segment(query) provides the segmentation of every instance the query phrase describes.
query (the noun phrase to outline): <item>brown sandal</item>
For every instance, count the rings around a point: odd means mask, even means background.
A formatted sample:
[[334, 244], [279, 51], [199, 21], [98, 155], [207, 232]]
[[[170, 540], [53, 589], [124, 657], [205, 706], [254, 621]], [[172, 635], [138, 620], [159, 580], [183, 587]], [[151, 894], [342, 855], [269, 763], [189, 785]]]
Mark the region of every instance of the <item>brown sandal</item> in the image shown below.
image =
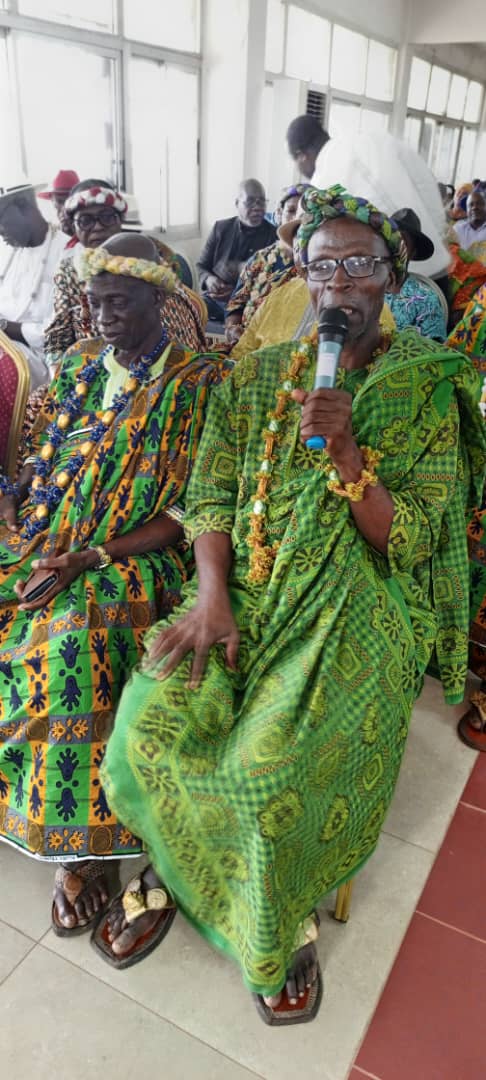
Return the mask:
[[[323, 980], [320, 966], [317, 961], [316, 978], [312, 985], [306, 989], [305, 995], [294, 1003], [289, 1001], [286, 987], [283, 988], [280, 1003], [275, 1006], [270, 1006], [260, 994], [252, 994], [258, 1012], [264, 1023], [270, 1026], [287, 1026], [310, 1022], [316, 1017], [319, 1011], [323, 994]], [[317, 939], [320, 920], [316, 911], [310, 917], [303, 922], [295, 947], [299, 949], [305, 945], [314, 944]]]
[[87, 932], [93, 925], [108, 905], [109, 901], [90, 919], [83, 922], [79, 922], [72, 928], [65, 927], [58, 918], [55, 896], [58, 889], [62, 890], [66, 899], [71, 906], [80, 898], [88, 883], [104, 877], [109, 891], [113, 892], [120, 885], [117, 861], [110, 864], [103, 860], [90, 860], [74, 871], [63, 865], [59, 866], [56, 871], [54, 886], [54, 896], [51, 913], [51, 925], [54, 932], [57, 936], [64, 937], [76, 936]]
[[[119, 970], [128, 968], [139, 962], [151, 953], [168, 933], [176, 914], [176, 905], [163, 887], [145, 888], [142, 875], [132, 879], [123, 891], [116, 896], [100, 919], [92, 933], [90, 941], [93, 948], [109, 964]], [[126, 920], [129, 925], [148, 911], [159, 911], [160, 915], [152, 927], [135, 940], [130, 950], [122, 955], [114, 954], [108, 932], [110, 915], [117, 906], [122, 907]]]
[[[483, 690], [479, 689], [471, 694], [470, 699], [470, 706], [466, 713], [460, 718], [457, 729], [459, 736], [464, 743], [470, 747], [478, 751], [486, 751], [486, 694]], [[471, 721], [480, 721], [480, 727], [475, 726]]]

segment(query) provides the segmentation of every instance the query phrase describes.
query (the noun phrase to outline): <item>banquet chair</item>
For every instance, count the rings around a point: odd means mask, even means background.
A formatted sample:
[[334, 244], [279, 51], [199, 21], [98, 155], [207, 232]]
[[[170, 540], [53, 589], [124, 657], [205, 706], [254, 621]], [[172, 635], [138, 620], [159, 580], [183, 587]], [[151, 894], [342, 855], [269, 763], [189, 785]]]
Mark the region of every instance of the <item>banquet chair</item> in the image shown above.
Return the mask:
[[0, 466], [10, 478], [14, 479], [18, 449], [30, 386], [30, 373], [27, 359], [21, 350], [7, 335], [0, 331]]

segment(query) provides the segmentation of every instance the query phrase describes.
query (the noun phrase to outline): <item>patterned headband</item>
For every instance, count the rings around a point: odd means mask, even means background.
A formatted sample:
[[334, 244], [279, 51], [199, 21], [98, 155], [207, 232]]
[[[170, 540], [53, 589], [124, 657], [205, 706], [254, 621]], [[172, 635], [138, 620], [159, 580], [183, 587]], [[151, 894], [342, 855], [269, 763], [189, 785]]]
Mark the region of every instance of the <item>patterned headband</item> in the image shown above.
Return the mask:
[[308, 247], [311, 236], [326, 221], [340, 217], [348, 217], [369, 226], [383, 238], [390, 253], [394, 271], [400, 281], [405, 277], [408, 259], [406, 244], [394, 220], [386, 216], [364, 198], [350, 195], [341, 185], [337, 184], [325, 191], [313, 187], [305, 191], [301, 198], [302, 215], [296, 237], [302, 262], [305, 266], [308, 261]]
[[177, 277], [167, 265], [146, 259], [121, 255], [114, 255], [103, 247], [83, 249], [79, 256], [77, 267], [80, 278], [86, 281], [104, 272], [116, 275], [125, 276], [144, 281], [154, 286], [161, 287], [168, 293], [172, 293], [175, 289], [178, 281]]
[[69, 214], [73, 215], [78, 211], [90, 206], [104, 206], [115, 209], [122, 216], [126, 213], [128, 208], [127, 203], [120, 193], [109, 188], [96, 186], [91, 188], [76, 192], [67, 199], [63, 207]]

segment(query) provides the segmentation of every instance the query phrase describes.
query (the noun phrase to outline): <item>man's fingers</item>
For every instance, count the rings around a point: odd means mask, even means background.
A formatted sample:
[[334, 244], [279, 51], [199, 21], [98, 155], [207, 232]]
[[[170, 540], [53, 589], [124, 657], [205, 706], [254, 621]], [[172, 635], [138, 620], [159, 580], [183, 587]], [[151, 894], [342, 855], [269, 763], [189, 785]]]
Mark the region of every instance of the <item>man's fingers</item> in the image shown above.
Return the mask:
[[226, 659], [228, 667], [232, 670], [237, 670], [239, 642], [239, 635], [236, 634], [231, 636], [226, 645]]
[[172, 650], [168, 655], [168, 657], [162, 668], [156, 672], [155, 676], [157, 680], [162, 681], [171, 675], [176, 669], [185, 657], [189, 650], [182, 645], [180, 645]]
[[156, 661], [169, 654], [173, 649], [179, 635], [179, 631], [176, 625], [161, 632], [151, 645], [148, 651], [148, 659]]
[[192, 665], [190, 678], [188, 683], [189, 689], [197, 689], [205, 672], [208, 655], [208, 648], [203, 648], [196, 651]]
[[291, 397], [299, 404], [304, 405], [308, 397], [308, 392], [298, 388], [291, 391]]

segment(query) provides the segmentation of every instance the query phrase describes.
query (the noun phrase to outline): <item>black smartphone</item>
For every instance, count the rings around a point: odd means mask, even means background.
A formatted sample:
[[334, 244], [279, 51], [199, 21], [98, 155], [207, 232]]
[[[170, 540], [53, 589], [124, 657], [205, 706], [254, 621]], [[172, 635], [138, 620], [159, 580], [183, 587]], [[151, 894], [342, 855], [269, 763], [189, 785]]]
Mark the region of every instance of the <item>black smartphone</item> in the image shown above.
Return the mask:
[[47, 572], [47, 576], [40, 576], [46, 574], [46, 571], [36, 571], [31, 575], [26, 584], [26, 590], [22, 597], [22, 602], [30, 603], [40, 598], [49, 591], [52, 586], [58, 581], [59, 575], [57, 571], [51, 571]]

